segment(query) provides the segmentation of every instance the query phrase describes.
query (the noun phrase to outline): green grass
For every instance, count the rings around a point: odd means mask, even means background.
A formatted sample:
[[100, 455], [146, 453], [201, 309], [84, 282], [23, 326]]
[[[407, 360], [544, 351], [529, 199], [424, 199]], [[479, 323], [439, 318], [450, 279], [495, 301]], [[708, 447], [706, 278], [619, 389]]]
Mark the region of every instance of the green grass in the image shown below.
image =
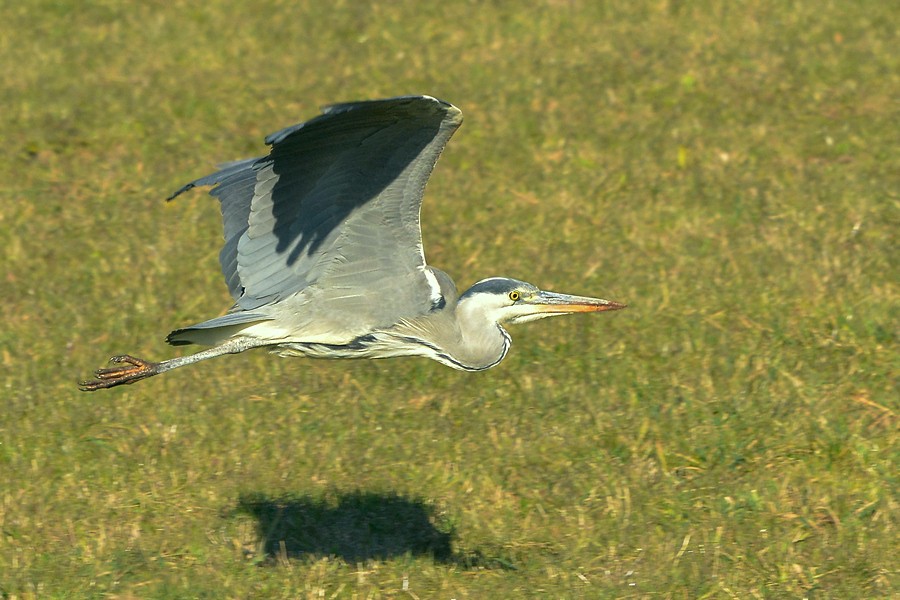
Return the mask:
[[[900, 76], [896, 26], [900, 13], [890, 2], [646, 2], [443, 3], [281, 2], [71, 3], [30, 1], [0, 7], [0, 277], [6, 294], [0, 309], [0, 598], [333, 598], [639, 597], [644, 598], [873, 598], [898, 594], [898, 280]], [[462, 288], [490, 274], [525, 278], [543, 287], [628, 301], [627, 312], [538, 323], [513, 329], [514, 346], [502, 365], [484, 374], [462, 374], [428, 361], [336, 362], [279, 359], [262, 352], [223, 358], [109, 392], [83, 395], [75, 384], [116, 352], [162, 359], [177, 352], [162, 341], [169, 330], [215, 316], [230, 304], [216, 264], [221, 236], [217, 203], [199, 192], [167, 205], [162, 198], [220, 162], [261, 153], [263, 135], [314, 115], [323, 103], [426, 92], [457, 104], [467, 116], [429, 185], [423, 217], [428, 261], [452, 274]]]

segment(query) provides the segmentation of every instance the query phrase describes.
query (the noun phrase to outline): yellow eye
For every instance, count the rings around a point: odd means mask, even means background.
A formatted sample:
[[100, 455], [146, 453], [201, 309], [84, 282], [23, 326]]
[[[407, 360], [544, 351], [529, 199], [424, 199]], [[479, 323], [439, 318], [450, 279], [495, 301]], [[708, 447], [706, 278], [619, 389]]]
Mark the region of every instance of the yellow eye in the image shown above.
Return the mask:
[[509, 299], [514, 302], [519, 300], [520, 298], [520, 293], [517, 291], [511, 291], [509, 294]]

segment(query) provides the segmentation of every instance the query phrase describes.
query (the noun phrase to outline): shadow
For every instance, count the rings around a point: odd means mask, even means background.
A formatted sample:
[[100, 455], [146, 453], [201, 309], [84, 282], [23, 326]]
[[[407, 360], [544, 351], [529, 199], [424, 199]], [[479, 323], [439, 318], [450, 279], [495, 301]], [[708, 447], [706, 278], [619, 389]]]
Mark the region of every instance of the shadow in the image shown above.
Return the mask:
[[405, 555], [430, 556], [437, 562], [465, 565], [470, 568], [484, 565], [479, 553], [463, 556], [455, 555], [452, 548], [454, 536], [453, 528], [436, 517], [434, 508], [422, 501], [391, 494], [355, 492], [337, 495], [333, 500], [290, 496], [274, 498], [261, 494], [241, 495], [236, 511], [256, 518], [258, 532], [268, 559], [314, 557], [338, 557], [350, 564], [372, 560], [382, 560]]

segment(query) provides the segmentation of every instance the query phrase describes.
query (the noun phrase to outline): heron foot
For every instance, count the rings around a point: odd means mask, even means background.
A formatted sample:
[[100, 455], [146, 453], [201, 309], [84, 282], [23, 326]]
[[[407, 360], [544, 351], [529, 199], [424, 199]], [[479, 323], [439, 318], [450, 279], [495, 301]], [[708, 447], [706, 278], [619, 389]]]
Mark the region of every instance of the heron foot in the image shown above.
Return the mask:
[[132, 383], [159, 374], [159, 363], [152, 362], [128, 355], [118, 355], [110, 358], [108, 362], [119, 364], [124, 363], [124, 366], [102, 368], [95, 371], [95, 379], [78, 383], [81, 391], [92, 391], [111, 388], [119, 385]]

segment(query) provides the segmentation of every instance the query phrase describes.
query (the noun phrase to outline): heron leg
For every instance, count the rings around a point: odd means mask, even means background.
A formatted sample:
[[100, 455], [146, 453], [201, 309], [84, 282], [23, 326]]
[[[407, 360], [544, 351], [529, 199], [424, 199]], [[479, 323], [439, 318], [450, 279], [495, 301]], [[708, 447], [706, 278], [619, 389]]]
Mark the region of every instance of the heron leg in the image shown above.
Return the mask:
[[124, 384], [129, 384], [155, 375], [161, 372], [159, 363], [149, 361], [129, 355], [118, 355], [111, 358], [108, 362], [125, 365], [108, 368], [102, 368], [95, 371], [95, 379], [78, 383], [81, 391], [92, 391], [109, 388]]
[[83, 391], [92, 391], [111, 388], [123, 384], [130, 384], [176, 368], [225, 354], [238, 353], [249, 349], [267, 345], [265, 341], [241, 338], [232, 338], [221, 344], [190, 355], [170, 359], [158, 362], [152, 362], [129, 355], [120, 355], [110, 358], [111, 363], [123, 365], [98, 369], [95, 373], [95, 379], [79, 382], [79, 388]]

